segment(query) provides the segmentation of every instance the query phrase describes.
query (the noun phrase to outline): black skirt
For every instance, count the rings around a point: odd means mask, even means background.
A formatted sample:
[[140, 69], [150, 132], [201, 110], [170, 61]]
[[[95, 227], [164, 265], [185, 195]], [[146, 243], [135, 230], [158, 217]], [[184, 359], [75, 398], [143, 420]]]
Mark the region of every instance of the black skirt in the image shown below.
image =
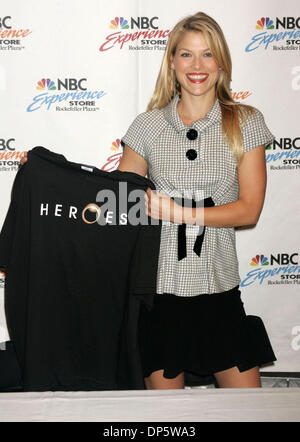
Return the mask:
[[155, 294], [153, 309], [149, 311], [145, 305], [141, 306], [139, 321], [139, 346], [144, 377], [148, 377], [153, 371], [164, 369], [164, 377], [173, 378], [183, 371], [205, 376], [236, 366], [240, 372], [278, 360], [275, 356], [262, 319], [258, 316], [246, 315], [241, 298], [241, 292], [238, 285], [231, 290], [215, 294], [206, 294], [190, 297], [183, 297], [170, 294]]

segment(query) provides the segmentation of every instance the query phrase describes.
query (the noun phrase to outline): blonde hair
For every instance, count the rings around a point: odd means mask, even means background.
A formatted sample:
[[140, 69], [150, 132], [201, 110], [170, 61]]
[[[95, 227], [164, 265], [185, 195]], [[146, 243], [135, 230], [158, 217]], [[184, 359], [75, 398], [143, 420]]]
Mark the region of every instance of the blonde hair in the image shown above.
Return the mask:
[[243, 125], [249, 115], [254, 112], [254, 107], [238, 103], [233, 100], [230, 88], [232, 69], [232, 65], [230, 52], [221, 28], [215, 20], [203, 12], [199, 12], [194, 15], [186, 17], [176, 24], [170, 35], [158, 77], [156, 83], [155, 89], [146, 111], [165, 107], [173, 98], [177, 94], [181, 94], [181, 87], [177, 80], [176, 75], [174, 70], [170, 68], [172, 57], [174, 57], [178, 43], [186, 32], [191, 31], [202, 32], [211, 51], [218, 65], [221, 69], [220, 74], [215, 87], [216, 96], [219, 101], [222, 113], [222, 128], [224, 140], [228, 143], [229, 147], [239, 163], [243, 155], [243, 142], [240, 123]]

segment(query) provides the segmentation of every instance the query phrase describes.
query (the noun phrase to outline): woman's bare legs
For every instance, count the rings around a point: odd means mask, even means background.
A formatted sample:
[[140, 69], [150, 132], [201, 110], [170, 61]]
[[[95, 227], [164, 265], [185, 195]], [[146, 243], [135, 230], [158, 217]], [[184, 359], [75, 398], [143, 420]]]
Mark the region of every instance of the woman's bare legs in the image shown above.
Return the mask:
[[184, 372], [180, 373], [177, 377], [170, 379], [165, 378], [163, 375], [164, 370], [162, 369], [163, 370], [159, 370], [152, 372], [150, 376], [146, 378], [144, 378], [145, 384], [147, 389], [183, 389], [184, 387]]
[[[261, 388], [261, 383], [259, 370], [258, 366], [243, 372], [238, 371], [240, 370], [236, 366], [229, 369], [215, 373], [214, 376], [220, 388]], [[163, 369], [155, 371], [148, 377], [144, 378], [145, 384], [147, 389], [184, 389], [184, 374], [183, 372], [173, 379], [168, 379], [163, 376]]]
[[261, 388], [261, 382], [260, 378], [259, 367], [257, 366], [244, 372], [240, 372], [237, 366], [227, 369], [213, 374], [220, 388]]

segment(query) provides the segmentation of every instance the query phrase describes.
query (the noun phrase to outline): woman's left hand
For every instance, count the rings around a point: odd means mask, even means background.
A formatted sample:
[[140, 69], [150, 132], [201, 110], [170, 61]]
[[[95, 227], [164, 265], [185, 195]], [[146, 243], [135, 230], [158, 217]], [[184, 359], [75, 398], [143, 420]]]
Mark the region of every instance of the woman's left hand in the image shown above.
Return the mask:
[[182, 206], [178, 205], [174, 200], [167, 195], [159, 192], [154, 193], [149, 187], [145, 195], [145, 202], [146, 214], [154, 219], [158, 219], [180, 224], [183, 223], [182, 216]]

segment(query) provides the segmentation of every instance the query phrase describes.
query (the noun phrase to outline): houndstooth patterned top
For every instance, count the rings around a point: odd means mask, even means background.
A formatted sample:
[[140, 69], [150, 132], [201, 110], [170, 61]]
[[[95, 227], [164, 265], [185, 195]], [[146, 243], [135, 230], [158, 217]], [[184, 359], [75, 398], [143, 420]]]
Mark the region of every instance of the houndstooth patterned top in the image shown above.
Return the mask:
[[[222, 136], [222, 120], [220, 104], [217, 99], [211, 109], [203, 119], [193, 122], [191, 126], [186, 126], [178, 115], [177, 106], [180, 96], [176, 95], [170, 103], [163, 108], [141, 113], [135, 119], [122, 139], [122, 145], [126, 144], [148, 161], [148, 178], [153, 181], [158, 191], [173, 197], [193, 198], [195, 202], [211, 196], [216, 206], [221, 205], [238, 200], [239, 187], [235, 159]], [[206, 227], [200, 257], [192, 250], [199, 231], [199, 226], [186, 225], [186, 243], [187, 255], [184, 259], [178, 260], [178, 224], [170, 222], [163, 221], [162, 226], [157, 278], [157, 294], [170, 293], [179, 296], [193, 296], [223, 292], [231, 289], [241, 282], [236, 249], [235, 228]], [[248, 118], [242, 129], [244, 151], [246, 152], [260, 145], [271, 143], [275, 138], [266, 125], [262, 114], [257, 108], [254, 115]], [[193, 128], [192, 137], [187, 133]], [[192, 156], [186, 152], [194, 150]]]

